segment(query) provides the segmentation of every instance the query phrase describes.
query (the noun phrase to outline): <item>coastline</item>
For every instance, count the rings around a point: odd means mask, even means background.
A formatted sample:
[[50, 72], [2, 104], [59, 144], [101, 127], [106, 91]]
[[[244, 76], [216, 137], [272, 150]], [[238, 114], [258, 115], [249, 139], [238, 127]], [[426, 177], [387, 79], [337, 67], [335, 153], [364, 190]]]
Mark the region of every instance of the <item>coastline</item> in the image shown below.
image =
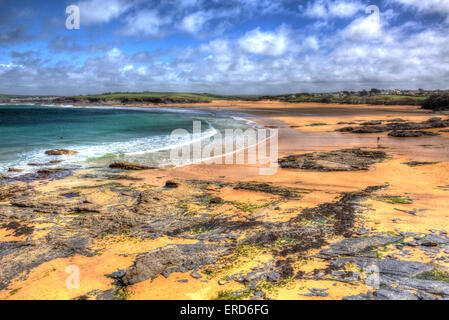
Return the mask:
[[[312, 246], [298, 252], [292, 251], [292, 245], [275, 242], [265, 248], [253, 247], [245, 254], [236, 254], [235, 250], [245, 248], [245, 239], [259, 228], [245, 227], [233, 239], [229, 230], [223, 231], [222, 238], [210, 234], [215, 230], [196, 230], [197, 226], [177, 226], [171, 212], [165, 211], [172, 206], [177, 220], [178, 209], [185, 215], [191, 215], [202, 221], [201, 214], [208, 214], [220, 218], [224, 226], [232, 222], [250, 221], [270, 224], [273, 229], [301, 216], [306, 211], [332, 202], [346, 192], [358, 192], [372, 186], [389, 186], [361, 200], [362, 210], [354, 216], [354, 232], [348, 239], [357, 238], [357, 233], [366, 230], [363, 237], [411, 234], [429, 234], [429, 229], [449, 232], [447, 190], [437, 188], [448, 184], [449, 176], [449, 133], [443, 133], [435, 137], [409, 138], [402, 140], [388, 137], [387, 133], [371, 134], [355, 134], [335, 132], [341, 122], [361, 123], [371, 120], [391, 120], [399, 117], [407, 121], [423, 121], [436, 116], [426, 111], [408, 106], [359, 106], [254, 102], [218, 101], [200, 107], [209, 110], [227, 109], [249, 114], [252, 121], [264, 126], [279, 129], [279, 158], [296, 154], [355, 148], [385, 151], [390, 157], [373, 165], [366, 171], [329, 172], [289, 169], [281, 169], [273, 176], [259, 176], [259, 166], [194, 164], [182, 167], [138, 172], [107, 172], [117, 178], [107, 180], [92, 169], [82, 170], [60, 180], [36, 180], [25, 187], [34, 187], [29, 211], [23, 212], [13, 205], [21, 200], [23, 189], [2, 200], [0, 243], [16, 241], [26, 243], [47, 241], [47, 236], [57, 234], [61, 223], [71, 226], [72, 220], [83, 219], [92, 223], [86, 215], [102, 217], [102, 210], [110, 205], [126, 207], [135, 205], [134, 193], [161, 192], [165, 209], [157, 210], [158, 219], [166, 219], [167, 230], [148, 236], [147, 232], [133, 230], [137, 225], [130, 224], [131, 234], [117, 231], [124, 226], [117, 224], [115, 231], [100, 237], [87, 238], [88, 244], [77, 244], [79, 249], [29, 267], [24, 278], [7, 274], [12, 279], [0, 292], [0, 299], [72, 299], [82, 296], [97, 297], [99, 292], [113, 292], [113, 298], [117, 294], [113, 279], [103, 276], [132, 266], [138, 255], [167, 245], [180, 244], [194, 244], [200, 241], [230, 245], [234, 251], [223, 257], [233, 257], [224, 269], [219, 260], [213, 263], [217, 269], [206, 266], [198, 267], [201, 278], [192, 277], [190, 272], [175, 271], [167, 278], [162, 275], [126, 287], [128, 299], [213, 299], [233, 292], [243, 299], [251, 297], [255, 291], [245, 282], [234, 281], [227, 278], [238, 274], [248, 275], [253, 268], [264, 269], [273, 261], [282, 265], [281, 279], [268, 288], [260, 288], [269, 299], [336, 299], [374, 291], [365, 282], [355, 278], [351, 281], [339, 281], [313, 275], [329, 268], [330, 261], [319, 257], [319, 252], [344, 239], [343, 234], [331, 234], [318, 246]], [[399, 249], [392, 246], [387, 250], [377, 252], [378, 256], [393, 256], [400, 260], [430, 263], [441, 256], [432, 257], [413, 246], [406, 258], [398, 255]], [[85, 277], [79, 290], [67, 291], [64, 284], [66, 266], [72, 264], [79, 265]], [[74, 192], [90, 206], [79, 216], [63, 212], [73, 199], [59, 195]], [[44, 207], [39, 197], [61, 209], [56, 220], [36, 213]], [[261, 185], [266, 183], [290, 191], [300, 191], [300, 199], [283, 198], [275, 188], [260, 191]], [[223, 203], [218, 205], [181, 201], [205, 194], [221, 199]], [[34, 231], [22, 233], [8, 224], [10, 219]], [[388, 203], [388, 197], [410, 198], [412, 203]], [[403, 163], [411, 161], [439, 162], [421, 166], [409, 166]], [[165, 182], [175, 180], [179, 186], [173, 190], [164, 190]], [[235, 189], [235, 183], [253, 183], [249, 189]], [[327, 295], [307, 295], [317, 288], [325, 291]], [[426, 210], [414, 215], [395, 210]], [[440, 267], [449, 267], [449, 261], [438, 260]], [[188, 110], [200, 105], [173, 106]], [[152, 208], [158, 208], [158, 204], [149, 199]], [[312, 229], [317, 227], [315, 222], [305, 225]], [[74, 237], [80, 238], [79, 231], [73, 230]], [[33, 212], [32, 220], [26, 216], [26, 212]], [[102, 253], [89, 256], [85, 251]], [[288, 249], [286, 256], [276, 253]], [[116, 211], [107, 209], [110, 214], [121, 214]], [[381, 137], [380, 150], [376, 138]], [[4, 271], [12, 266], [2, 265]], [[290, 238], [289, 233], [279, 238]], [[239, 245], [233, 247], [233, 240]]]

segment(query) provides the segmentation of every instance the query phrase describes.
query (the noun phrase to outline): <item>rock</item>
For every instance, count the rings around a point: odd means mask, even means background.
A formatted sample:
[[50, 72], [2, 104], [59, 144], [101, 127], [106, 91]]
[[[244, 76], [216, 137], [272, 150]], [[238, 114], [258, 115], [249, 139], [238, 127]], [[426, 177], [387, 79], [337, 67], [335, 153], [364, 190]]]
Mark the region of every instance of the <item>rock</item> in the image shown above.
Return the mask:
[[429, 234], [425, 236], [425, 237], [418, 240], [417, 241], [418, 244], [422, 246], [429, 247], [435, 247], [446, 244], [449, 244], [449, 238], [445, 236], [432, 234]]
[[370, 121], [366, 122], [360, 124], [364, 126], [368, 126], [381, 125], [382, 123], [382, 121]]
[[301, 195], [299, 194], [301, 190], [296, 188], [277, 186], [273, 185], [269, 183], [245, 182], [240, 182], [233, 188], [236, 190], [245, 190], [261, 192], [271, 194], [278, 195], [291, 200], [297, 200], [301, 199]]
[[70, 155], [74, 155], [79, 153], [76, 151], [64, 149], [54, 149], [52, 150], [47, 150], [45, 153], [46, 155], [53, 156]]
[[381, 289], [377, 290], [374, 295], [376, 298], [376, 300], [418, 300], [418, 297], [414, 294], [409, 291], [392, 288], [385, 289]]
[[321, 256], [329, 257], [344, 256], [354, 256], [364, 251], [367, 251], [375, 247], [382, 246], [395, 242], [403, 238], [399, 236], [377, 236], [375, 237], [367, 237], [346, 239], [332, 245], [327, 249], [322, 250], [320, 253]]
[[218, 197], [212, 197], [209, 202], [211, 204], [220, 204], [224, 203], [224, 200], [222, 198]]
[[178, 188], [178, 183], [174, 181], [170, 181], [170, 180], [165, 183], [165, 188], [171, 188], [169, 189]]
[[0, 200], [5, 200], [13, 197], [27, 190], [28, 186], [26, 184], [22, 183], [14, 183], [10, 184], [6, 184], [0, 185]]
[[220, 280], [219, 279], [218, 284], [222, 286], [223, 285], [225, 285], [229, 283], [229, 281], [225, 280]]
[[30, 166], [39, 167], [37, 166], [42, 166], [45, 164], [37, 163], [29, 163], [26, 165]]
[[412, 167], [428, 165], [434, 165], [439, 163], [435, 162], [425, 162], [415, 161], [411, 161], [409, 162], [408, 162], [403, 163]]
[[384, 275], [394, 277], [406, 278], [410, 278], [422, 273], [433, 270], [434, 268], [433, 266], [425, 264], [418, 262], [409, 261], [391, 260], [386, 260], [369, 258], [357, 257], [351, 258], [341, 258], [337, 259], [335, 263], [339, 265], [343, 263], [350, 262], [356, 264], [363, 269], [368, 267], [372, 268], [373, 266], [379, 270], [380, 275]]
[[55, 169], [44, 169], [38, 170], [37, 174], [44, 176], [55, 174], [64, 171], [68, 170], [64, 168], [57, 168]]
[[329, 295], [326, 291], [329, 289], [324, 289], [310, 288], [312, 289], [308, 289], [310, 293], [306, 294], [302, 294], [303, 296], [316, 297], [314, 296], [323, 297], [328, 297]]
[[125, 285], [130, 285], [144, 281], [148, 279], [153, 279], [162, 274], [169, 275], [174, 272], [186, 272], [197, 268], [203, 266], [214, 263], [217, 259], [229, 252], [229, 248], [225, 246], [220, 245], [197, 243], [199, 244], [177, 245], [171, 245], [156, 249], [140, 255], [136, 258], [134, 265], [126, 269], [125, 274], [122, 280]]
[[125, 276], [125, 270], [121, 269], [123, 270], [120, 270], [108, 275], [107, 276], [113, 279], [120, 280]]
[[429, 293], [441, 295], [449, 295], [449, 284], [447, 283], [435, 281], [431, 281], [416, 279], [410, 279], [401, 283], [401, 287], [403, 287], [413, 289], [418, 289]]
[[65, 161], [63, 160], [52, 160], [48, 162], [49, 165], [53, 165], [62, 163], [63, 162]]
[[19, 173], [24, 171], [23, 169], [11, 168], [10, 169], [9, 167], [8, 172], [12, 172]]
[[173, 267], [181, 267], [186, 262], [187, 258], [177, 246], [171, 245], [147, 252], [138, 256], [133, 266], [132, 266], [126, 270], [122, 280], [125, 285], [131, 285], [150, 279], [154, 279], [167, 269]]
[[397, 118], [389, 120], [385, 121], [387, 122], [391, 122], [389, 123], [394, 122], [398, 122], [396, 123], [402, 122], [406, 122], [406, 120], [400, 118]]
[[369, 300], [373, 300], [374, 298], [371, 292], [367, 293], [369, 294], [362, 294], [350, 296], [343, 297], [342, 300], [351, 301], [351, 300], [356, 301], [362, 301]]
[[423, 131], [394, 131], [387, 134], [391, 137], [400, 137], [398, 138], [413, 137], [432, 136], [437, 136], [438, 134], [433, 132]]
[[389, 120], [387, 125], [364, 125], [357, 127], [349, 126], [351, 127], [343, 127], [335, 131], [341, 132], [362, 133], [360, 134], [371, 133], [378, 133], [392, 131], [422, 130], [438, 128], [442, 128], [449, 127], [449, 121], [438, 118], [433, 118], [426, 121], [419, 123], [411, 122], [407, 122], [402, 119], [397, 119]]
[[258, 298], [265, 298], [266, 296], [265, 292], [261, 291], [262, 290], [258, 290], [254, 292], [254, 296]]
[[151, 167], [135, 163], [123, 162], [115, 162], [111, 164], [108, 166], [112, 169], [132, 170], [146, 170], [153, 169], [155, 168]]
[[382, 151], [371, 151], [359, 149], [347, 149], [343, 150], [340, 150], [328, 152], [319, 152], [308, 154], [289, 156], [278, 161], [281, 168], [294, 169], [299, 169], [325, 172], [336, 171], [349, 171], [368, 170], [369, 166], [386, 158], [387, 154]]
[[190, 274], [191, 277], [195, 279], [199, 279], [203, 278], [203, 275], [202, 275], [196, 271], [192, 271]]

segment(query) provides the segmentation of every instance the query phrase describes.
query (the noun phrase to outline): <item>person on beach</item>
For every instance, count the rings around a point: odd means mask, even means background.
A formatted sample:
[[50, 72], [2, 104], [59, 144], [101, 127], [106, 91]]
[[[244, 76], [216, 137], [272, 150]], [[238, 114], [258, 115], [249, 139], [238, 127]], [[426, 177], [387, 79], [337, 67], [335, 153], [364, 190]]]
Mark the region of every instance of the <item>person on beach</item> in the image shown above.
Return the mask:
[[379, 136], [377, 139], [377, 144], [380, 144], [381, 138]]

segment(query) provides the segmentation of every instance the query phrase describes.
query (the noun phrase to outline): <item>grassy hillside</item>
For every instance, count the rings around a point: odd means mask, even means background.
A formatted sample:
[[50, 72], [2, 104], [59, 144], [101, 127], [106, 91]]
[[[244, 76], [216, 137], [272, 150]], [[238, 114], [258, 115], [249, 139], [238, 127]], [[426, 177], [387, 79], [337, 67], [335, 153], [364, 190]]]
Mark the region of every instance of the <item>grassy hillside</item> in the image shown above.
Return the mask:
[[94, 100], [109, 101], [127, 101], [125, 100], [133, 101], [142, 100], [144, 101], [157, 99], [164, 100], [171, 100], [176, 101], [180, 100], [191, 101], [202, 101], [225, 100], [244, 99], [241, 97], [227, 96], [221, 95], [189, 93], [172, 93], [168, 92], [163, 93], [153, 92], [146, 92], [144, 93], [110, 93], [98, 95], [91, 95], [72, 97], [77, 99], [90, 101]]
[[282, 96], [274, 97], [273, 98], [292, 103], [297, 102], [306, 102], [329, 103], [352, 104], [361, 104], [384, 105], [421, 105], [422, 103], [427, 97], [423, 96], [410, 96], [388, 95], [382, 95], [359, 97], [361, 96], [348, 96], [341, 98], [326, 98], [309, 95], [290, 95], [286, 96]]

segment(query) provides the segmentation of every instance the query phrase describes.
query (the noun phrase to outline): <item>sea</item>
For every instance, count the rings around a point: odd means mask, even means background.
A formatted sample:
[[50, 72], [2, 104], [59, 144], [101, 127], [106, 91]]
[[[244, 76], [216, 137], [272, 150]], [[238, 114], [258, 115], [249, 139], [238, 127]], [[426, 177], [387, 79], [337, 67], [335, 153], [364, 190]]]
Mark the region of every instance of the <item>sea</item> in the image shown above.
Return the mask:
[[[172, 165], [169, 155], [172, 149], [187, 141], [174, 140], [171, 135], [176, 130], [183, 129], [192, 134], [191, 142], [195, 141], [193, 134], [193, 122], [201, 123], [201, 134], [199, 139], [204, 143], [208, 142], [219, 133], [223, 134], [225, 129], [245, 129], [256, 126], [253, 122], [241, 116], [224, 111], [210, 111], [179, 108], [150, 108], [98, 107], [19, 105], [0, 105], [0, 173], [7, 173], [10, 167], [23, 170], [21, 174], [35, 172], [39, 167], [28, 165], [35, 163], [45, 165], [52, 160], [64, 160], [64, 162], [50, 166], [54, 168], [60, 167], [76, 169], [103, 166], [114, 161], [129, 161], [157, 167], [164, 167]], [[51, 149], [67, 149], [79, 152], [75, 155], [67, 156], [48, 156], [44, 152]]]

